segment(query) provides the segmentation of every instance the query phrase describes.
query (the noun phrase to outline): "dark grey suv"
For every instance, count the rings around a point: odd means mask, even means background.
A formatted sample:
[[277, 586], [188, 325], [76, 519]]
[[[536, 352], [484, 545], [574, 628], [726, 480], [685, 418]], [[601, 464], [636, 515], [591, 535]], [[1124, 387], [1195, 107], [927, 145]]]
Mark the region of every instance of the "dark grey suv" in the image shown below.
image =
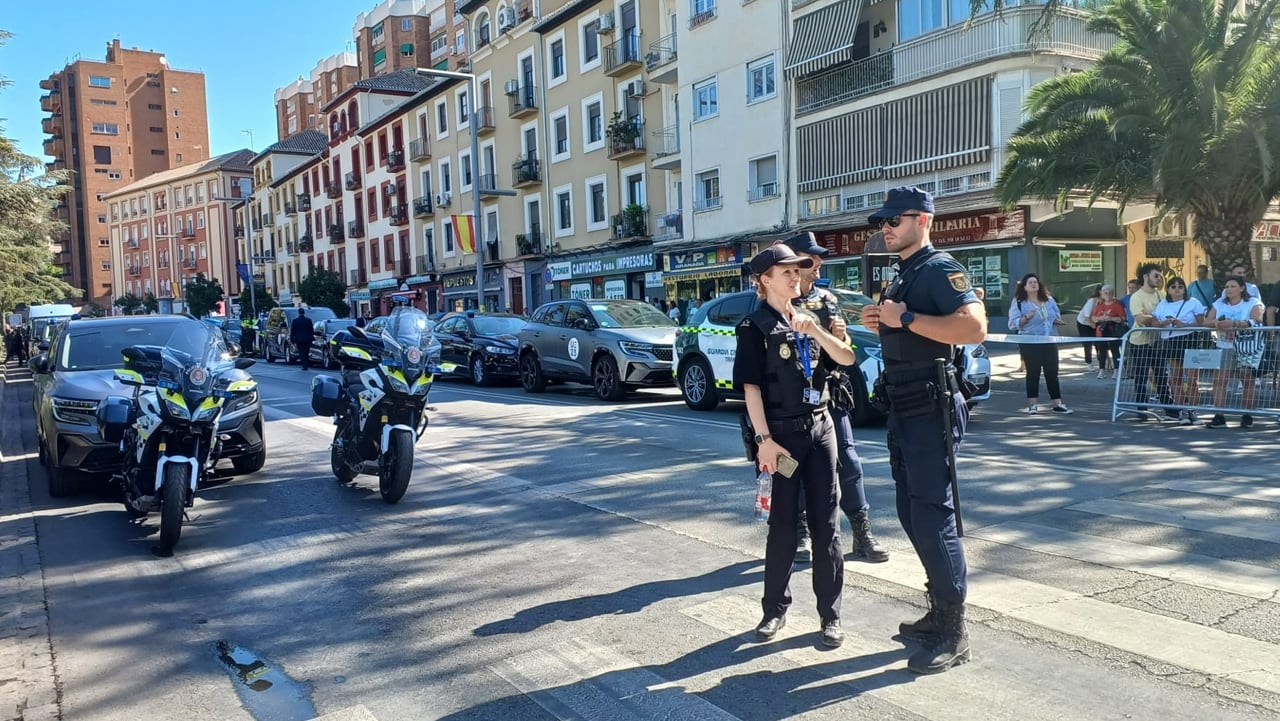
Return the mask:
[[671, 365], [676, 324], [655, 308], [640, 300], [570, 299], [547, 303], [535, 310], [526, 326], [518, 332], [518, 360], [521, 383], [527, 392], [543, 392], [548, 379], [592, 384], [601, 400], [620, 401], [629, 390], [642, 386], [667, 386], [673, 384]]

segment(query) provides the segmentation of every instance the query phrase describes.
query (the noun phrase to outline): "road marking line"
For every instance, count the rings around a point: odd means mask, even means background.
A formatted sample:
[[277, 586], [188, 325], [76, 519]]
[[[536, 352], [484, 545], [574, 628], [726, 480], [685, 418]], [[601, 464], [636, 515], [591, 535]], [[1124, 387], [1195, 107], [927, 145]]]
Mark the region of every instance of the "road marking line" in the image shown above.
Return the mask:
[[1280, 503], [1280, 488], [1272, 483], [1251, 483], [1236, 481], [1218, 481], [1171, 481], [1152, 485], [1151, 488], [1206, 495], [1224, 496], [1244, 500], [1251, 500], [1274, 503]]
[[1171, 526], [1184, 529], [1280, 544], [1280, 526], [1270, 521], [1225, 517], [1220, 513], [1177, 509], [1146, 503], [1131, 502], [1113, 499], [1099, 499], [1068, 506], [1067, 509], [1149, 523]]
[[967, 536], [1037, 552], [1134, 572], [1203, 588], [1217, 590], [1263, 600], [1273, 598], [1280, 590], [1280, 571], [1268, 568], [1169, 549], [1072, 532], [1029, 523], [1007, 522], [970, 531]]
[[378, 721], [374, 715], [363, 705], [356, 706], [315, 717], [309, 721]]

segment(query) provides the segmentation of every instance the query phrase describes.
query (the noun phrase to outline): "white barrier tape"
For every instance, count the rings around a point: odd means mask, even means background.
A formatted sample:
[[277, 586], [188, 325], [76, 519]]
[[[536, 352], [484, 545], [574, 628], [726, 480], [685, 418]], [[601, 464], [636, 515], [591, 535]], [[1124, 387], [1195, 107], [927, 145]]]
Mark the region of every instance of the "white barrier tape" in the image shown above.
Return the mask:
[[1113, 341], [1120, 341], [1120, 338], [1105, 337], [1101, 338], [1089, 336], [1052, 336], [1021, 334], [1011, 334], [996, 333], [985, 336], [985, 343], [1000, 343], [1021, 345], [1026, 344], [1047, 345], [1045, 344], [1064, 345]]

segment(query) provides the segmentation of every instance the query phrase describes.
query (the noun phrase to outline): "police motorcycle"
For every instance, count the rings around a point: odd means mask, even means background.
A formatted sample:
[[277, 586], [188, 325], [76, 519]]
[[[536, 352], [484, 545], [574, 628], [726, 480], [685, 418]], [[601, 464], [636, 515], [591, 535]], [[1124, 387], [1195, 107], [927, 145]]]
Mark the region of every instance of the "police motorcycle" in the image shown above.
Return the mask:
[[404, 306], [393, 311], [379, 332], [370, 333], [354, 325], [335, 334], [331, 340], [331, 355], [341, 366], [342, 376], [318, 375], [312, 381], [312, 409], [319, 416], [332, 416], [336, 427], [330, 451], [332, 472], [341, 483], [349, 483], [359, 474], [377, 475], [382, 499], [391, 505], [399, 501], [406, 492], [413, 466], [414, 446], [428, 428], [428, 396], [439, 362], [441, 345], [432, 332], [433, 323], [422, 310]]
[[186, 507], [192, 506], [198, 485], [211, 475], [221, 449], [217, 429], [222, 412], [252, 401], [258, 385], [246, 371], [254, 362], [249, 359], [232, 357], [227, 348], [202, 322], [183, 323], [165, 346], [137, 345], [123, 349], [124, 367], [115, 372], [115, 381], [133, 388], [132, 397], [108, 396], [98, 405], [97, 416], [99, 432], [105, 441], [119, 444], [124, 456], [123, 466], [114, 479], [122, 486], [124, 507], [130, 516], [138, 519], [158, 510], [160, 514], [159, 544], [152, 550], [159, 556], [170, 556], [179, 540]]

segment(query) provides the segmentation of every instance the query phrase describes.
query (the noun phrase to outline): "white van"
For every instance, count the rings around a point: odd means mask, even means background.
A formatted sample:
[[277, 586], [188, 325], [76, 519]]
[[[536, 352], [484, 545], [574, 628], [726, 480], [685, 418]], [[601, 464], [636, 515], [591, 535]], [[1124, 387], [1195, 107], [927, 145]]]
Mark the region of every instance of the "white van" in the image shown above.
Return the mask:
[[29, 336], [32, 347], [32, 354], [44, 351], [40, 347], [42, 343], [47, 347], [53, 327], [58, 323], [74, 316], [76, 312], [73, 306], [66, 304], [44, 304], [29, 307], [27, 311]]

